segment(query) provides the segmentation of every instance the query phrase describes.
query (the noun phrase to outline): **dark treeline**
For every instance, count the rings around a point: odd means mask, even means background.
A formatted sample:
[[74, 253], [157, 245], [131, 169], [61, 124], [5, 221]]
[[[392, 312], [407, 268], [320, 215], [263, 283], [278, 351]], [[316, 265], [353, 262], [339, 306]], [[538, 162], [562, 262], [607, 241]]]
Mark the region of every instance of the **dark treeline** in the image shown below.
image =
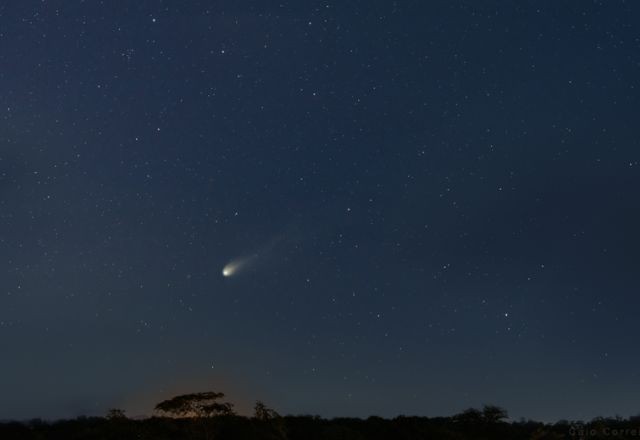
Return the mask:
[[281, 416], [258, 401], [252, 417], [236, 416], [231, 404], [217, 402], [218, 398], [223, 397], [222, 393], [200, 393], [180, 396], [160, 403], [154, 408], [159, 416], [142, 419], [128, 419], [122, 410], [111, 409], [105, 417], [87, 417], [49, 422], [34, 420], [27, 422], [0, 422], [0, 439], [66, 440], [81, 439], [218, 440], [234, 439], [261, 440], [416, 440], [420, 439], [451, 440], [475, 439], [479, 440], [516, 439], [528, 440], [559, 439], [623, 439], [640, 437], [640, 417], [622, 418], [599, 418], [586, 422], [561, 421], [551, 424], [532, 421], [508, 421], [507, 412], [501, 408], [489, 405], [480, 410], [470, 409], [450, 417], [414, 417], [400, 416], [389, 420], [373, 416], [366, 419], [350, 418], [323, 419], [317, 416]]
[[187, 440], [202, 439], [309, 440], [319, 439], [362, 440], [392, 439], [403, 440], [432, 439], [446, 440], [481, 439], [493, 440], [498, 439], [574, 439], [578, 438], [601, 439], [640, 438], [640, 421], [631, 419], [597, 419], [587, 423], [571, 423], [565, 421], [553, 424], [546, 424], [531, 421], [484, 423], [477, 421], [461, 421], [453, 417], [398, 417], [391, 419], [372, 417], [367, 419], [341, 418], [328, 420], [313, 416], [286, 416], [270, 421], [238, 416], [219, 416], [203, 422], [211, 426], [205, 428], [202, 421], [187, 418], [179, 419], [164, 417], [156, 417], [140, 420], [126, 419], [116, 420], [99, 417], [85, 417], [48, 423], [36, 420], [24, 423], [14, 422], [0, 422], [0, 439], [58, 439], [62, 440], [81, 439], [120, 439]]

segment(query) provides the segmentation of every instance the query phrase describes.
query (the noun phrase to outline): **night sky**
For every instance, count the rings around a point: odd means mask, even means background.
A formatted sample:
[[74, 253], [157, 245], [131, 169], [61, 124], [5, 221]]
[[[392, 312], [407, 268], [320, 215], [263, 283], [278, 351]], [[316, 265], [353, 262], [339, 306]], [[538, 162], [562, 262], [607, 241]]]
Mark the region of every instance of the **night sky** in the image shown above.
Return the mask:
[[448, 415], [490, 402], [507, 408], [511, 416], [546, 420], [637, 414], [640, 354], [638, 349], [640, 294], [640, 3], [633, 1], [499, 1], [495, 0], [347, 1], [175, 1], [19, 0], [0, 5], [0, 419], [104, 414], [109, 407], [125, 408], [130, 416], [150, 414], [155, 403], [179, 393], [220, 390], [244, 413], [259, 398], [282, 413], [339, 416]]

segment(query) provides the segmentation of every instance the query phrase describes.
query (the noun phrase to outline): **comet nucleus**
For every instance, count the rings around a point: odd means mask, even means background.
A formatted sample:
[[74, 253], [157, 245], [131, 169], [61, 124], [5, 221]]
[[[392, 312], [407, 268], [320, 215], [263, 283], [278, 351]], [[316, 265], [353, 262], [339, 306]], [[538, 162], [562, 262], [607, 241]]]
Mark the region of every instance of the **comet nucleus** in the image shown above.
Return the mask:
[[222, 275], [227, 278], [238, 275], [257, 263], [258, 259], [264, 259], [278, 242], [281, 239], [277, 237], [273, 240], [252, 253], [243, 255], [232, 259], [222, 269]]
[[231, 262], [224, 267], [222, 271], [222, 275], [225, 277], [229, 277], [233, 275], [237, 269], [237, 266], [232, 263], [234, 262]]
[[252, 256], [240, 258], [233, 260], [226, 264], [222, 270], [222, 275], [225, 277], [230, 277], [236, 275], [240, 270], [244, 268], [253, 260], [258, 256], [254, 255]]

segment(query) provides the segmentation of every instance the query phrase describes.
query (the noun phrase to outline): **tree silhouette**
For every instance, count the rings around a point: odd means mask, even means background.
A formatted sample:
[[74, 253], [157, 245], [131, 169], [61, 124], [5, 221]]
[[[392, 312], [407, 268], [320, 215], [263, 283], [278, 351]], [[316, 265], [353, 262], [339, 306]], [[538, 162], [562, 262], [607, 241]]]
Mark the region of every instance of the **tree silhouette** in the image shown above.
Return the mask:
[[278, 413], [274, 410], [267, 407], [263, 402], [258, 400], [254, 407], [254, 418], [263, 421], [268, 421], [280, 417]]
[[498, 423], [508, 418], [508, 414], [506, 410], [498, 406], [492, 405], [484, 405], [482, 413], [483, 418], [486, 423]]
[[469, 408], [461, 413], [453, 416], [453, 421], [460, 424], [467, 425], [478, 425], [484, 420], [482, 412], [474, 408]]
[[[506, 411], [499, 407], [489, 406], [479, 410], [471, 409], [451, 417], [437, 417], [399, 416], [393, 419], [386, 419], [381, 417], [324, 419], [317, 416], [287, 416], [279, 417], [262, 402], [256, 402], [255, 417], [250, 418], [238, 416], [204, 417], [154, 417], [137, 420], [121, 417], [121, 411], [107, 412], [117, 417], [81, 417], [71, 420], [45, 421], [37, 419], [23, 422], [0, 421], [0, 439], [80, 439], [113, 440], [127, 439], [148, 440], [219, 440], [227, 439], [252, 440], [407, 440], [427, 439], [448, 440], [556, 440], [578, 438], [631, 438], [637, 436], [637, 418], [596, 418], [590, 421], [560, 421], [555, 423], [544, 423], [523, 419], [516, 421], [503, 420], [506, 416]], [[177, 396], [161, 406], [170, 415], [191, 415], [200, 410], [189, 407], [189, 402], [206, 406], [212, 403], [222, 405], [220, 393]], [[203, 414], [213, 414], [204, 410]]]
[[224, 393], [210, 392], [204, 392], [181, 395], [177, 396], [159, 403], [155, 406], [155, 410], [165, 414], [177, 417], [183, 417], [206, 418], [224, 415], [234, 415], [233, 404], [225, 402], [219, 402], [216, 400], [224, 398]]
[[112, 408], [107, 411], [106, 418], [109, 420], [119, 420], [126, 419], [125, 411], [121, 409], [113, 408]]
[[217, 416], [225, 416], [234, 415], [233, 404], [226, 402], [218, 402], [218, 400], [224, 398], [224, 393], [210, 391], [204, 392], [180, 395], [161, 402], [155, 406], [155, 410], [170, 416], [196, 419], [197, 424], [199, 424], [206, 440], [213, 438], [212, 430], [216, 426], [211, 423], [213, 418]]
[[262, 401], [258, 400], [255, 404], [254, 409], [254, 415], [253, 419], [258, 423], [257, 425], [261, 431], [265, 439], [276, 440], [283, 440], [288, 438], [286, 424], [283, 418], [274, 410], [266, 406]]

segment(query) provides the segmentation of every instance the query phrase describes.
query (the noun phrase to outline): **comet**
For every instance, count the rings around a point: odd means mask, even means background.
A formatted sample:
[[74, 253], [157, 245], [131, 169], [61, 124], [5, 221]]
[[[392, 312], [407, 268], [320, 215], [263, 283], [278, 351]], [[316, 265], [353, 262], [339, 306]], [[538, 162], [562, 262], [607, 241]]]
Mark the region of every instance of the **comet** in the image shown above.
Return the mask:
[[224, 266], [222, 270], [222, 275], [227, 278], [236, 275], [252, 261], [257, 255], [253, 255], [251, 256], [242, 258], [238, 258], [231, 261]]
[[230, 263], [224, 267], [222, 271], [222, 275], [225, 277], [229, 277], [232, 276], [235, 270], [235, 267]]
[[285, 235], [278, 235], [252, 252], [250, 253], [241, 254], [241, 256], [231, 259], [222, 269], [221, 273], [223, 277], [228, 278], [236, 276], [242, 271], [259, 262], [258, 260], [264, 260], [269, 256], [273, 254], [275, 248], [283, 239]]

